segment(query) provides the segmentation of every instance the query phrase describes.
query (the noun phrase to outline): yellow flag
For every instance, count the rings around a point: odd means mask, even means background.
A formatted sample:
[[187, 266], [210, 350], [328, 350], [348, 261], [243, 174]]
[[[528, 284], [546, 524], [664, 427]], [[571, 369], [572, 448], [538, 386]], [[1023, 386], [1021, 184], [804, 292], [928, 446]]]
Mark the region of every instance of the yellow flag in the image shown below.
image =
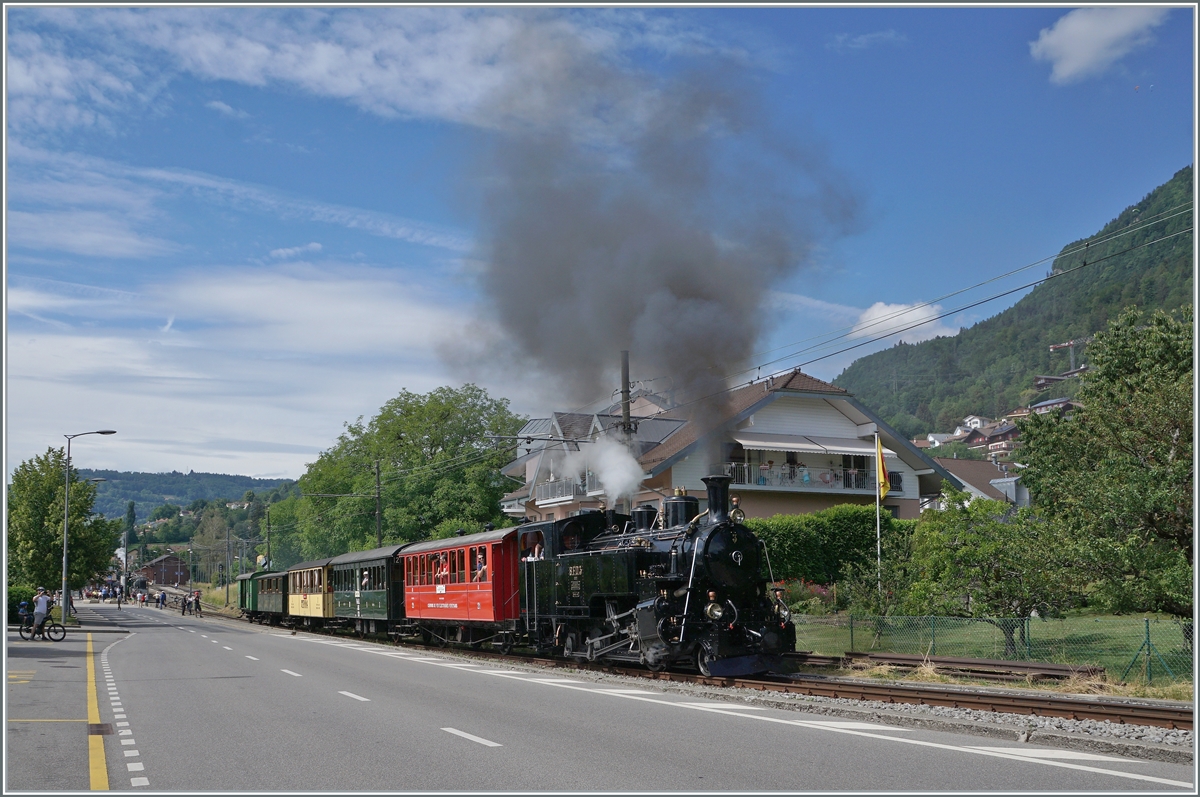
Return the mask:
[[880, 500], [884, 499], [888, 493], [890, 488], [887, 472], [884, 461], [883, 451], [881, 441], [877, 433], [876, 438], [876, 474]]

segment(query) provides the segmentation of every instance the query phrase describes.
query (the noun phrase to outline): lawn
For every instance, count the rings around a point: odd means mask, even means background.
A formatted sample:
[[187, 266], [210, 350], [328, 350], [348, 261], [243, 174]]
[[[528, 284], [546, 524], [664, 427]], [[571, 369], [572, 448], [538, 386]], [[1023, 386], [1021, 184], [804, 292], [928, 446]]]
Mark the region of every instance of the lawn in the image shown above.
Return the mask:
[[[1189, 628], [1176, 618], [1165, 616], [1079, 616], [1056, 619], [1031, 618], [1013, 634], [1015, 648], [1007, 657], [1005, 635], [996, 625], [977, 619], [940, 617], [856, 617], [842, 614], [819, 616], [793, 616], [797, 629], [797, 649], [835, 656], [849, 651], [885, 652], [994, 659], [1013, 659], [1105, 667], [1109, 681], [1164, 680], [1179, 679], [1192, 679], [1192, 657]], [[1147, 628], [1152, 649], [1146, 646]]]

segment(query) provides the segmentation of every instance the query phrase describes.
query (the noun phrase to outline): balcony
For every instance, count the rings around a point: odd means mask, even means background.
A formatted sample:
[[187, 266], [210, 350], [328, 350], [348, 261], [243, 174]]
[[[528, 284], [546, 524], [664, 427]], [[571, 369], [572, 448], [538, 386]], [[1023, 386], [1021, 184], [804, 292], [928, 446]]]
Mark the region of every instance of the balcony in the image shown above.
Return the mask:
[[[802, 467], [785, 465], [766, 468], [739, 462], [723, 463], [723, 473], [733, 478], [732, 484], [772, 490], [824, 492], [842, 491], [873, 493], [877, 484], [873, 470], [859, 469]], [[900, 490], [900, 473], [888, 474], [893, 490]]]
[[576, 478], [567, 478], [542, 483], [535, 486], [535, 501], [538, 505], [545, 503], [570, 500], [585, 495], [585, 489]]

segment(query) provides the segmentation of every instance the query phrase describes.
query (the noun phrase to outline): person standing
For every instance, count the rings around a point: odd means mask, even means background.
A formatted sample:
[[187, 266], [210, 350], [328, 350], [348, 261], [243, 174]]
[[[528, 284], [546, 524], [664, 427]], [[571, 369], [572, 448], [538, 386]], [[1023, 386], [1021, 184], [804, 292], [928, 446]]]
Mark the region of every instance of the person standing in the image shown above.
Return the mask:
[[51, 606], [53, 602], [50, 596], [45, 589], [39, 587], [34, 601], [34, 634], [41, 636], [44, 640], [44, 624], [49, 614]]
[[195, 596], [194, 609], [197, 616], [202, 617], [202, 611], [200, 593], [199, 591], [196, 591]]

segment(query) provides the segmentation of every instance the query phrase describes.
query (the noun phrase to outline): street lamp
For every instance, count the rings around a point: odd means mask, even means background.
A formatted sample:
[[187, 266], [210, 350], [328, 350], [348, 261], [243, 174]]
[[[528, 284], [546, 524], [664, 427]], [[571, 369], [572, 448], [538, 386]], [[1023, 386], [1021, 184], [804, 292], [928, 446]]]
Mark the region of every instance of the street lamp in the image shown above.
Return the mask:
[[64, 624], [69, 612], [70, 600], [68, 584], [68, 545], [69, 511], [70, 463], [70, 453], [71, 441], [76, 437], [91, 434], [111, 435], [116, 433], [115, 430], [100, 430], [63, 436], [67, 439], [67, 452], [65, 474], [64, 516], [63, 562], [62, 571], [62, 601], [61, 618]]

